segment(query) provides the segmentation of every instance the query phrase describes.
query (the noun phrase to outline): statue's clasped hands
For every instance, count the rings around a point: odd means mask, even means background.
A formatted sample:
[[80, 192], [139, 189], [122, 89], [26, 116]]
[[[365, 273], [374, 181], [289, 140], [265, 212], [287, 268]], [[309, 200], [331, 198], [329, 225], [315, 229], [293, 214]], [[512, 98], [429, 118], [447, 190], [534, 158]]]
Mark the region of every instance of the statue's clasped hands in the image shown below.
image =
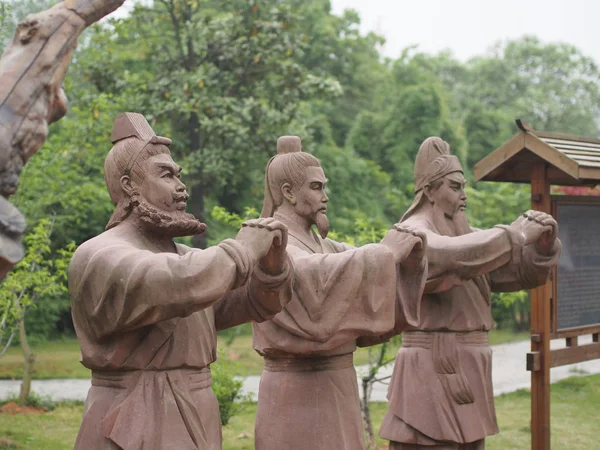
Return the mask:
[[277, 274], [283, 271], [285, 262], [287, 258], [286, 249], [288, 237], [288, 233], [286, 225], [270, 217], [266, 218], [252, 219], [244, 222], [241, 229], [236, 238], [241, 243], [256, 257], [259, 258], [259, 265], [262, 270], [272, 274]]
[[525, 245], [534, 244], [539, 252], [547, 254], [551, 254], [556, 239], [558, 226], [556, 220], [549, 214], [533, 210], [529, 210], [512, 223], [511, 227], [522, 234], [525, 241]]
[[387, 232], [381, 243], [386, 246], [393, 252], [396, 264], [403, 263], [418, 263], [423, 257], [426, 249], [427, 241], [426, 235], [423, 231], [413, 227], [397, 223]]

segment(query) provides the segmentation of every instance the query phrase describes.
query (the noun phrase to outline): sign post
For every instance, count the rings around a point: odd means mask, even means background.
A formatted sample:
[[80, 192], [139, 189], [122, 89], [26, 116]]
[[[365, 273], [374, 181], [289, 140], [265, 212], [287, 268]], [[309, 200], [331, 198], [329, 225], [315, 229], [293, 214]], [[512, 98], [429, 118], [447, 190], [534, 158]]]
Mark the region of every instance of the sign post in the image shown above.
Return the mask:
[[[600, 139], [535, 131], [522, 121], [517, 119], [517, 125], [521, 131], [500, 147], [475, 165], [475, 180], [531, 183], [531, 208], [553, 215], [559, 224], [559, 233], [563, 246], [558, 266], [546, 284], [531, 291], [531, 352], [526, 355], [527, 370], [531, 371], [531, 450], [550, 450], [550, 368], [600, 358], [600, 197], [584, 197], [550, 196], [550, 185], [575, 186], [591, 186], [600, 184]], [[550, 350], [550, 340], [566, 338], [566, 348]], [[592, 334], [592, 344], [579, 345], [578, 336]]]

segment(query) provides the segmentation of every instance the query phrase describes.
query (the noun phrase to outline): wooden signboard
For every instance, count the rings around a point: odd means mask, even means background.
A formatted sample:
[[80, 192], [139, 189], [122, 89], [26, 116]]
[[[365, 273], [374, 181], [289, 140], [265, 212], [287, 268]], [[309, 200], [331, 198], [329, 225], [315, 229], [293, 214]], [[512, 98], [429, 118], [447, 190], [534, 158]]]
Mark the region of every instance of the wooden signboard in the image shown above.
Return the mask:
[[[531, 371], [531, 449], [536, 450], [550, 450], [550, 368], [600, 358], [600, 197], [586, 197], [550, 196], [550, 185], [575, 186], [592, 186], [600, 184], [600, 139], [545, 132], [534, 131], [523, 121], [517, 119], [519, 133], [475, 165], [475, 180], [481, 180], [531, 184], [531, 208], [553, 214], [559, 225], [559, 236], [564, 246], [558, 266], [547, 283], [531, 290], [531, 350], [526, 359], [527, 369]], [[566, 348], [551, 350], [549, 341], [561, 338], [566, 339]], [[579, 345], [578, 336], [592, 335], [592, 344]]]
[[553, 214], [559, 224], [559, 235], [563, 245], [562, 252], [556, 271], [554, 287], [552, 327], [554, 337], [559, 337], [577, 329], [582, 335], [587, 327], [592, 334], [600, 325], [600, 197], [583, 197], [553, 196], [552, 201]]

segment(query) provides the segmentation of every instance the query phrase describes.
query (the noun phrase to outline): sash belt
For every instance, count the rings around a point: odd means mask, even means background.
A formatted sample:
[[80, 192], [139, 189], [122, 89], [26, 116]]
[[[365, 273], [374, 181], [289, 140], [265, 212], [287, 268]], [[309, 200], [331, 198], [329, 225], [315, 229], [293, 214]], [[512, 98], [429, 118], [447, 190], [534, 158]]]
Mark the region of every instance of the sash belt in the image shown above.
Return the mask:
[[403, 333], [403, 347], [418, 347], [432, 350], [433, 363], [435, 370], [445, 387], [457, 404], [466, 404], [474, 402], [474, 396], [463, 370], [460, 358], [459, 346], [489, 346], [488, 333], [483, 331], [465, 332], [434, 332], [412, 331]]
[[274, 372], [311, 372], [333, 370], [338, 370], [353, 367], [353, 353], [343, 355], [326, 357], [286, 358], [264, 358], [264, 367], [265, 371]]
[[208, 449], [208, 436], [196, 405], [192, 398], [190, 392], [211, 387], [210, 368], [195, 369], [148, 370], [111, 372], [92, 371], [92, 386], [121, 389], [102, 421], [103, 435], [125, 450], [161, 450], [176, 443], [177, 450]]

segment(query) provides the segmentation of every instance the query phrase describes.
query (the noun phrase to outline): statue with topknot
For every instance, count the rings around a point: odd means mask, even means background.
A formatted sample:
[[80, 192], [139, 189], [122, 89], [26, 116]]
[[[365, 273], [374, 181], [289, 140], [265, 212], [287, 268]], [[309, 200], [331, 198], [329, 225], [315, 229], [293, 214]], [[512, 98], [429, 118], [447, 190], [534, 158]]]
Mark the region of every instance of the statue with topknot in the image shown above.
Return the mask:
[[252, 321], [259, 322], [272, 318], [290, 298], [293, 267], [286, 254], [287, 232], [285, 225], [273, 219], [259, 219], [246, 222], [237, 236], [205, 250], [193, 249], [174, 242], [172, 238], [202, 233], [207, 227], [185, 211], [188, 197], [185, 184], [180, 179], [181, 167], [174, 162], [169, 151], [170, 139], [157, 136], [143, 116], [135, 113], [126, 113], [116, 117], [111, 138], [114, 145], [105, 159], [105, 181], [115, 209], [104, 233], [84, 243], [76, 250], [69, 268], [69, 284], [73, 321], [81, 349], [81, 363], [92, 371], [92, 385], [86, 401], [84, 416], [74, 449], [177, 450], [221, 450], [221, 426], [218, 402], [211, 388], [210, 364], [216, 360], [216, 331]]
[[388, 389], [389, 408], [381, 426], [380, 436], [390, 441], [390, 450], [482, 450], [485, 446], [485, 437], [498, 432], [493, 400], [492, 371], [492, 355], [487, 335], [493, 324], [491, 309], [491, 292], [502, 292], [533, 288], [544, 283], [558, 260], [562, 243], [557, 238], [557, 223], [550, 215], [531, 210], [507, 226], [502, 224], [487, 230], [476, 230], [469, 226], [465, 212], [467, 201], [463, 169], [457, 157], [450, 154], [450, 145], [438, 137], [430, 137], [420, 146], [415, 163], [415, 198], [400, 223], [426, 234], [428, 271], [424, 294], [422, 298], [420, 319], [417, 324], [409, 323], [403, 334], [402, 347], [397, 354], [393, 375]]
[[259, 392], [255, 434], [255, 449], [260, 450], [363, 450], [365, 446], [362, 427], [357, 378], [353, 363], [353, 352], [365, 339], [395, 330], [400, 333], [408, 323], [417, 326], [419, 318], [419, 304], [426, 276], [425, 235], [408, 227], [396, 225], [387, 234], [381, 243], [368, 245], [358, 248], [327, 238], [329, 223], [327, 216], [328, 198], [326, 191], [327, 179], [318, 159], [302, 151], [300, 137], [283, 136], [277, 142], [277, 155], [270, 159], [266, 167], [263, 218], [273, 218], [288, 227], [287, 249], [295, 268], [291, 298], [280, 313], [270, 320], [253, 324], [253, 343], [255, 350], [265, 359]]

